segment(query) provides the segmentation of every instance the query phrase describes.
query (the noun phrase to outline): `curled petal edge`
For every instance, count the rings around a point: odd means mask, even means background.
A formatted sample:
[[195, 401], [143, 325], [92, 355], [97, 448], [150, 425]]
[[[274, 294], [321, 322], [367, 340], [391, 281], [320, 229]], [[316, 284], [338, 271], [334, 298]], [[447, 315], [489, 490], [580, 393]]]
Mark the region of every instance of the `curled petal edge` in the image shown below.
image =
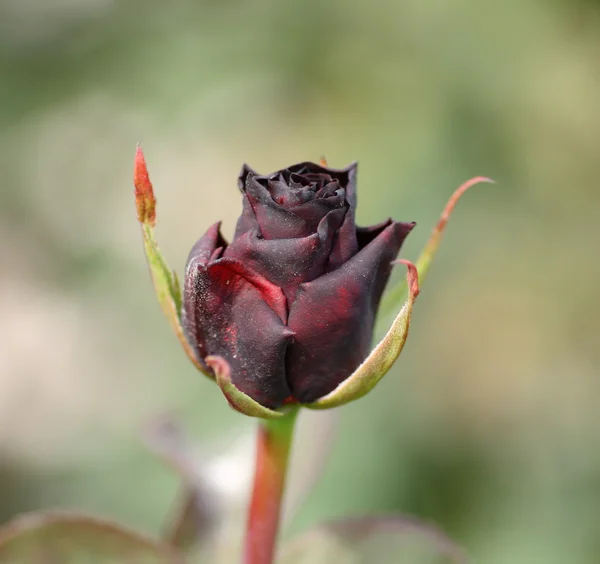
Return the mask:
[[217, 383], [231, 407], [243, 414], [249, 416], [264, 419], [278, 419], [285, 415], [285, 411], [275, 411], [263, 406], [237, 388], [231, 381], [231, 370], [228, 362], [221, 356], [212, 355], [205, 358], [206, 363], [214, 372]]
[[188, 357], [200, 372], [212, 379], [212, 375], [203, 367], [187, 339], [181, 323], [182, 299], [180, 284], [175, 272], [169, 268], [160, 251], [154, 235], [156, 201], [141, 147], [137, 147], [134, 170], [134, 184], [138, 219], [141, 225], [144, 249], [157, 299], [161, 308]]
[[331, 392], [315, 401], [303, 406], [312, 409], [327, 409], [340, 406], [360, 398], [369, 393], [385, 375], [399, 356], [407, 339], [413, 307], [419, 292], [419, 278], [417, 268], [414, 264], [406, 260], [393, 261], [407, 266], [407, 284], [409, 289], [408, 298], [385, 336], [358, 368]]

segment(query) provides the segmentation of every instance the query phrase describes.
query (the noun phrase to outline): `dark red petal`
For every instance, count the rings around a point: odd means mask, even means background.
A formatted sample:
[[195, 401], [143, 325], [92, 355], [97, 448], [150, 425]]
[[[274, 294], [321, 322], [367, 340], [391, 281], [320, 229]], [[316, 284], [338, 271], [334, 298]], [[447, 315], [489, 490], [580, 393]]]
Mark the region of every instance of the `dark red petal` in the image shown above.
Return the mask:
[[285, 298], [280, 289], [235, 261], [226, 259], [220, 259], [207, 265], [199, 264], [192, 259], [187, 268], [184, 301], [186, 331], [196, 346], [198, 354], [203, 358], [209, 355], [222, 356], [231, 365], [231, 380], [236, 387], [264, 406], [272, 408], [280, 406], [290, 394], [285, 377], [285, 353], [293, 334], [285, 325], [281, 315], [285, 310]]
[[355, 162], [342, 169], [336, 169], [322, 166], [318, 164], [310, 162], [303, 162], [289, 167], [286, 170], [292, 173], [305, 174], [325, 173], [329, 175], [333, 178], [338, 179], [341, 187], [345, 188], [346, 192], [346, 200], [349, 204], [351, 208], [356, 208], [356, 187], [357, 163]]
[[286, 362], [288, 383], [293, 395], [302, 403], [309, 403], [329, 393], [341, 382], [347, 378], [366, 357], [369, 351], [376, 311], [392, 267], [391, 262], [396, 256], [408, 232], [406, 226], [410, 224], [392, 223], [379, 234], [374, 240], [338, 269], [310, 282], [300, 285], [295, 300], [290, 309], [288, 325], [296, 335], [294, 342], [288, 350]]
[[246, 180], [249, 175], [256, 176], [256, 172], [246, 164], [244, 164], [238, 178], [238, 187], [244, 195], [243, 200], [243, 208], [242, 213], [237, 221], [234, 239], [249, 231], [258, 227], [258, 225], [254, 211], [248, 199], [245, 195]]
[[238, 187], [242, 193], [244, 193], [246, 184], [247, 177], [250, 175], [256, 176], [259, 174], [248, 165], [244, 163], [238, 177]]
[[355, 210], [357, 205], [357, 196], [356, 189], [357, 175], [357, 171], [358, 163], [354, 162], [342, 170], [347, 173], [346, 195], [346, 199], [352, 209]]
[[[197, 353], [200, 351], [195, 345], [196, 342], [195, 337], [194, 317], [188, 319], [185, 304], [185, 296], [190, 294], [192, 290], [190, 286], [194, 278], [193, 272], [190, 277], [190, 268], [195, 271], [200, 267], [205, 266], [212, 259], [216, 258], [228, 244], [220, 233], [220, 226], [221, 222], [217, 222], [210, 227], [206, 232], [195, 244], [190, 252], [186, 265], [184, 283], [184, 307], [182, 312], [182, 325], [188, 341], [195, 348]], [[205, 355], [197, 354], [198, 361], [204, 369], [208, 371], [208, 368], [204, 362], [203, 358]]]
[[366, 227], [357, 227], [356, 232], [359, 249], [366, 247], [369, 243], [379, 236], [387, 227], [393, 223], [400, 225], [400, 229], [404, 232], [404, 237], [406, 237], [417, 223], [413, 222], [405, 223], [399, 222], [395, 222], [391, 219], [387, 220], [375, 225]]
[[219, 221], [211, 226], [207, 231], [195, 244], [189, 254], [188, 259], [188, 265], [193, 260], [196, 265], [207, 264], [217, 249], [226, 247], [227, 243], [220, 232], [220, 228], [221, 222]]
[[[355, 215], [357, 199], [356, 194], [357, 162], [354, 162], [344, 169], [339, 170], [329, 169], [333, 176], [340, 179], [341, 185], [345, 187], [345, 194], [346, 200], [349, 205], [349, 209], [346, 214], [344, 222], [335, 239], [329, 261], [328, 272], [338, 268], [356, 254], [359, 249], [357, 242], [357, 231], [355, 227]], [[343, 173], [346, 177], [340, 177]]]
[[356, 229], [354, 219], [354, 209], [349, 209], [345, 216], [344, 221], [335, 238], [330, 255], [327, 271], [335, 270], [348, 261], [353, 256], [357, 253], [359, 249], [357, 239]]
[[325, 273], [332, 244], [344, 217], [345, 209], [336, 209], [327, 214], [318, 225], [317, 232], [307, 237], [270, 240], [259, 238], [257, 230], [249, 231], [233, 241], [226, 250], [224, 257], [235, 259], [283, 289], [289, 304], [293, 301], [297, 287], [300, 283], [312, 280]]
[[335, 209], [342, 209], [345, 213], [348, 208], [344, 203], [343, 196], [328, 198], [319, 198], [291, 207], [290, 211], [304, 220], [310, 232], [315, 232], [322, 218]]
[[260, 230], [258, 224], [254, 211], [254, 210], [247, 197], [244, 194], [243, 201], [243, 207], [242, 212], [237, 222], [234, 236], [234, 240], [243, 234], [254, 229]]
[[260, 229], [262, 236], [266, 239], [276, 239], [305, 237], [315, 232], [302, 218], [289, 211], [275, 202], [266, 188], [259, 183], [253, 175], [247, 175], [245, 192], [247, 200], [253, 211]]
[[282, 291], [279, 287], [245, 265], [238, 261], [226, 258], [222, 258], [208, 266], [223, 269], [244, 279], [254, 286], [261, 293], [263, 301], [277, 314], [283, 324], [287, 322], [288, 309], [286, 299]]

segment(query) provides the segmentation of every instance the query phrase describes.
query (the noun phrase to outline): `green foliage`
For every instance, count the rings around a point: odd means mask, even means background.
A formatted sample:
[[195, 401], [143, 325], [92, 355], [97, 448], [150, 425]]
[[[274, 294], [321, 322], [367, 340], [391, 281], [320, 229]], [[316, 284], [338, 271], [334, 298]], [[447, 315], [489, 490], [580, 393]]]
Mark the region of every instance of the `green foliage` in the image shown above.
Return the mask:
[[438, 530], [434, 527], [409, 518], [389, 515], [384, 517], [372, 517], [360, 519], [351, 519], [330, 523], [304, 534], [292, 541], [283, 550], [279, 564], [326, 564], [333, 562], [341, 564], [465, 564], [469, 561], [463, 551]]
[[182, 562], [172, 550], [140, 535], [111, 522], [87, 516], [67, 515], [47, 513], [38, 513], [21, 516], [8, 524], [0, 531], [0, 564], [175, 564]]

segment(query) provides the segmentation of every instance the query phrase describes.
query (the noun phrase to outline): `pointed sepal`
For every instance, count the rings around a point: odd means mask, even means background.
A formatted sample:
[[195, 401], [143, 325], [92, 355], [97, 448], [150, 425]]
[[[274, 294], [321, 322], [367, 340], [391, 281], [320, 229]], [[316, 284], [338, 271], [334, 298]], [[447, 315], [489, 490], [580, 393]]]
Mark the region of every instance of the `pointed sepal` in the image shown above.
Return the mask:
[[175, 272], [169, 269], [160, 251], [154, 235], [154, 228], [156, 220], [156, 201], [141, 147], [137, 147], [134, 170], [134, 180], [137, 215], [141, 226], [145, 253], [155, 291], [159, 304], [188, 357], [201, 372], [208, 376], [212, 377], [201, 364], [186, 337], [181, 322], [182, 301], [180, 285]]
[[452, 195], [446, 205], [426, 245], [418, 259], [416, 264], [421, 282], [422, 282], [437, 251], [450, 216], [459, 200], [471, 187], [481, 183], [495, 183], [492, 179], [482, 176], [478, 176], [470, 179], [461, 185]]
[[231, 369], [228, 362], [221, 356], [214, 355], [205, 357], [205, 362], [215, 373], [216, 381], [229, 404], [236, 410], [245, 415], [265, 419], [279, 419], [285, 414], [284, 411], [275, 411], [263, 406], [237, 388], [231, 381]]
[[405, 260], [394, 261], [405, 264], [408, 270], [406, 278], [409, 290], [408, 298], [385, 336], [355, 372], [335, 388], [332, 392], [305, 406], [314, 409], [327, 409], [343, 405], [360, 398], [367, 394], [379, 382], [392, 366], [400, 354], [407, 339], [413, 307], [419, 292], [419, 284], [417, 268], [413, 263]]
[[[450, 217], [456, 205], [464, 193], [474, 186], [483, 183], [496, 183], [492, 179], [481, 176], [477, 176], [467, 181], [457, 188], [448, 201], [425, 246], [416, 263], [421, 286], [427, 274], [432, 261], [439, 247], [446, 227]], [[385, 312], [390, 310], [394, 311], [398, 303], [406, 296], [407, 286], [406, 281], [404, 280], [388, 292], [384, 298], [381, 305], [381, 310]]]

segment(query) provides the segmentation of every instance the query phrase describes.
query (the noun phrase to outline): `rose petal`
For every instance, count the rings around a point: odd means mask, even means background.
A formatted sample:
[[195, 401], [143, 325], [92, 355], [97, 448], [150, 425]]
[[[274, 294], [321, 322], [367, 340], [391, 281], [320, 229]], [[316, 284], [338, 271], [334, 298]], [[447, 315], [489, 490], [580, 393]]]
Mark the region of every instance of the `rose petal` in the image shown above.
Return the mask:
[[284, 324], [285, 298], [280, 289], [231, 259], [220, 259], [205, 266], [196, 262], [192, 259], [189, 266], [184, 298], [185, 318], [188, 331], [197, 345], [199, 355], [203, 358], [213, 354], [224, 358], [231, 367], [231, 380], [235, 387], [265, 407], [279, 407], [290, 394], [285, 377], [285, 353], [293, 334]]
[[[343, 172], [347, 174], [346, 193], [346, 199], [352, 209], [356, 210], [357, 202], [356, 186], [357, 176], [357, 170], [358, 164], [357, 162], [353, 162], [344, 169], [340, 170], [339, 173]], [[334, 174], [338, 173], [338, 171], [335, 171]]]
[[289, 347], [286, 362], [288, 384], [294, 397], [302, 403], [309, 403], [327, 394], [352, 373], [357, 366], [365, 359], [369, 351], [373, 325], [381, 295], [391, 272], [391, 262], [396, 256], [407, 234], [407, 224], [392, 223], [356, 255], [338, 269], [312, 281], [300, 285], [295, 300], [290, 309], [288, 325], [296, 335], [293, 344]]
[[397, 260], [392, 263], [404, 263], [408, 269], [406, 278], [409, 290], [407, 299], [384, 337], [352, 374], [342, 381], [334, 390], [310, 404], [305, 404], [306, 407], [317, 409], [326, 409], [342, 405], [363, 397], [381, 380], [399, 357], [407, 340], [413, 308], [420, 291], [417, 270], [416, 266], [407, 260]]
[[342, 225], [336, 235], [329, 258], [327, 272], [337, 269], [345, 263], [358, 252], [359, 248], [357, 240], [356, 230], [354, 216], [354, 210], [350, 209], [346, 214]]
[[308, 229], [315, 232], [322, 218], [332, 211], [338, 209], [343, 209], [345, 213], [348, 208], [344, 201], [343, 195], [327, 198], [317, 198], [296, 206], [290, 207], [290, 211], [304, 220]]
[[211, 226], [207, 231], [195, 244], [189, 254], [188, 267], [192, 258], [193, 258], [196, 265], [207, 264], [218, 248], [223, 248], [227, 247], [227, 243], [220, 232], [221, 221], [219, 221]]
[[254, 214], [262, 236], [266, 239], [275, 239], [305, 237], [315, 232], [302, 218], [281, 206], [274, 201], [266, 187], [256, 180], [256, 176], [248, 175], [246, 179], [245, 196]]
[[341, 187], [345, 188], [346, 192], [346, 200], [352, 208], [356, 208], [356, 185], [357, 163], [355, 162], [342, 169], [336, 169], [328, 167], [324, 167], [318, 164], [310, 162], [302, 162], [287, 168], [285, 172], [300, 174], [300, 175], [327, 174], [333, 178], [338, 179]]
[[[285, 208], [291, 208], [295, 206], [300, 205], [317, 197], [316, 192], [307, 188], [302, 184], [296, 184], [292, 183], [288, 185], [281, 174], [276, 178], [267, 181], [266, 187], [274, 201]], [[264, 179], [262, 183], [264, 184]]]
[[242, 201], [243, 205], [242, 213], [238, 219], [234, 235], [234, 240], [245, 233], [254, 229], [260, 230], [253, 208], [246, 196], [244, 196]]
[[240, 172], [238, 176], [238, 182], [237, 180], [239, 190], [243, 193], [245, 190], [246, 180], [249, 175], [257, 176], [259, 174], [251, 168], [248, 164], [244, 163]]
[[320, 221], [317, 232], [307, 237], [270, 240], [260, 238], [256, 230], [249, 231], [236, 239], [230, 244], [225, 253], [224, 257], [235, 259], [242, 263], [251, 270], [255, 271], [283, 289], [289, 304], [293, 302], [297, 288], [300, 283], [310, 281], [326, 272], [330, 251], [337, 232], [343, 219], [345, 210], [338, 209], [330, 212]]
[[381, 234], [387, 227], [393, 223], [401, 226], [400, 228], [403, 232], [405, 238], [415, 226], [416, 222], [411, 222], [406, 223], [400, 222], [395, 222], [391, 219], [387, 220], [375, 225], [366, 227], [357, 227], [356, 232], [359, 249], [363, 249]]

